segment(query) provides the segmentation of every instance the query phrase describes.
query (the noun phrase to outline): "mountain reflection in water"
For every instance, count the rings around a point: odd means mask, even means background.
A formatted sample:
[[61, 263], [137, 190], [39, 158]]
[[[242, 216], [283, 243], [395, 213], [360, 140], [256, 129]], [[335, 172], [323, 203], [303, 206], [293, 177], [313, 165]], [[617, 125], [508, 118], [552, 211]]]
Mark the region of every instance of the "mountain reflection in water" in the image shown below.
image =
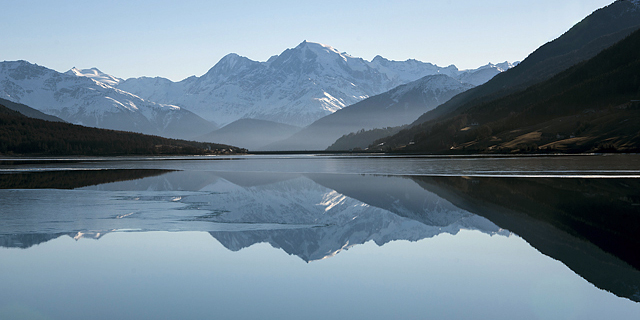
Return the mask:
[[[417, 241], [444, 233], [456, 235], [462, 229], [476, 230], [490, 235], [509, 236], [512, 231], [544, 254], [560, 261], [598, 287], [635, 301], [640, 301], [640, 262], [636, 253], [640, 245], [640, 200], [638, 179], [516, 178], [484, 178], [331, 174], [259, 173], [195, 171], [180, 171], [101, 170], [82, 172], [82, 180], [74, 186], [61, 177], [69, 177], [70, 172], [40, 172], [32, 176], [5, 174], [0, 181], [11, 188], [1, 191], [0, 214], [4, 222], [0, 227], [0, 246], [26, 248], [63, 236], [98, 239], [107, 233], [115, 231], [206, 231], [229, 250], [237, 251], [258, 243], [267, 243], [308, 262], [328, 258], [350, 247], [372, 241], [380, 246], [395, 240]], [[11, 175], [18, 181], [35, 178], [36, 184], [11, 181]], [[28, 190], [45, 186], [48, 190]]]

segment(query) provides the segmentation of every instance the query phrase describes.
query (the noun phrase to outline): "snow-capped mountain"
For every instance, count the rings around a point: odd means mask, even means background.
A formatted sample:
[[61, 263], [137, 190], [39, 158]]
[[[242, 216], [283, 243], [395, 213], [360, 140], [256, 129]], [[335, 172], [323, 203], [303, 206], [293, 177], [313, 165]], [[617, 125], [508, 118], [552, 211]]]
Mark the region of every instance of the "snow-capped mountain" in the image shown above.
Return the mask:
[[97, 81], [108, 85], [114, 87], [118, 85], [118, 84], [124, 80], [107, 74], [103, 72], [96, 68], [86, 69], [81, 70], [74, 67], [65, 73], [68, 74], [78, 76], [87, 77]]
[[119, 82], [117, 78], [109, 76], [96, 69], [88, 70], [71, 69], [67, 74], [23, 61], [12, 61], [8, 62], [0, 62], [0, 97], [18, 103], [24, 104], [48, 114], [54, 115], [68, 122], [94, 127], [138, 132], [177, 138], [189, 138], [209, 132], [215, 128], [212, 124], [189, 111], [177, 106], [157, 103], [145, 100], [137, 96], [108, 85], [109, 82]]
[[119, 83], [118, 88], [152, 101], [182, 106], [219, 125], [224, 125], [242, 118], [253, 118], [279, 122], [299, 126], [305, 126], [320, 118], [371, 96], [376, 95], [428, 75], [443, 74], [472, 85], [480, 84], [502, 71], [509, 63], [498, 65], [489, 65], [473, 70], [459, 70], [453, 65], [445, 68], [415, 60], [391, 61], [378, 56], [370, 62], [350, 55], [323, 44], [304, 41], [295, 48], [288, 49], [264, 62], [257, 62], [235, 54], [229, 54], [222, 59], [202, 77], [190, 77], [177, 83], [163, 78], [132, 78]]

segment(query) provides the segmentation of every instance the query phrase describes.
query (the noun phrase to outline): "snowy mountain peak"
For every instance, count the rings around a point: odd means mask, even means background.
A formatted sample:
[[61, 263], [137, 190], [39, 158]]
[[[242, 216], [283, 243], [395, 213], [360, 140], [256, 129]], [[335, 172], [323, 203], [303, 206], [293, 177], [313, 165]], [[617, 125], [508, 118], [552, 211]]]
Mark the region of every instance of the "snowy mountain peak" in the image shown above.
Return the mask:
[[114, 87], [123, 81], [123, 79], [117, 78], [103, 72], [96, 68], [84, 69], [79, 69], [74, 67], [64, 74], [79, 76], [77, 77], [86, 77], [95, 80], [96, 82], [108, 85]]
[[208, 71], [202, 78], [218, 81], [227, 79], [230, 75], [237, 75], [242, 73], [260, 64], [260, 63], [239, 55], [235, 53], [232, 53], [225, 56]]
[[306, 74], [314, 73], [319, 74], [323, 74], [328, 73], [325, 71], [338, 72], [337, 76], [345, 71], [348, 73], [352, 71], [366, 71], [368, 68], [366, 61], [360, 58], [356, 58], [341, 52], [330, 46], [319, 43], [305, 41], [294, 48], [286, 50], [276, 58], [270, 59], [270, 66], [276, 69], [280, 69], [287, 72], [292, 72]]
[[335, 54], [342, 55], [339, 51], [334, 48], [330, 46], [319, 43], [311, 42], [309, 42], [305, 40], [295, 48], [298, 49], [306, 49], [311, 51], [315, 53], [316, 54]]
[[486, 69], [496, 69], [500, 72], [502, 72], [506, 71], [511, 68], [515, 67], [519, 62], [509, 63], [511, 62], [506, 61], [501, 63], [496, 64], [490, 63], [484, 66], [478, 67], [480, 68], [475, 69], [476, 71]]

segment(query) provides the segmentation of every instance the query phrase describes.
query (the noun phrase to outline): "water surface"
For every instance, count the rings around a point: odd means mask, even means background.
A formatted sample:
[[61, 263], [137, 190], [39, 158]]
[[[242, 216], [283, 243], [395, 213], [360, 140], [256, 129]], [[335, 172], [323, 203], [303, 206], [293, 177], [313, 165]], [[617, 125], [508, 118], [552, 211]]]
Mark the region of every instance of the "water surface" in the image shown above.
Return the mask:
[[178, 318], [286, 319], [293, 318], [328, 319], [483, 319], [635, 319], [640, 312], [640, 262], [637, 256], [640, 230], [640, 156], [607, 156], [541, 157], [361, 157], [293, 156], [200, 157], [156, 159], [131, 158], [53, 159], [46, 161], [5, 161], [0, 168], [0, 287], [0, 319], [54, 319], [90, 317], [100, 319]]

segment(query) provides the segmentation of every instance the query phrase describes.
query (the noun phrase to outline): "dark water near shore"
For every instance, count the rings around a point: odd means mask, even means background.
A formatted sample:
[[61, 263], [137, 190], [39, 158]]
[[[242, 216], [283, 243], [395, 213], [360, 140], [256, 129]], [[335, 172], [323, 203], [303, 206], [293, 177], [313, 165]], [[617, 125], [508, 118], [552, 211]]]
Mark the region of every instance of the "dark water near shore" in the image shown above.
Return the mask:
[[143, 318], [294, 319], [636, 319], [640, 307], [640, 157], [632, 155], [601, 156], [515, 157], [380, 157], [264, 156], [145, 159], [141, 158], [21, 160], [0, 161], [0, 319], [72, 319], [89, 316], [95, 319], [139, 319]]

